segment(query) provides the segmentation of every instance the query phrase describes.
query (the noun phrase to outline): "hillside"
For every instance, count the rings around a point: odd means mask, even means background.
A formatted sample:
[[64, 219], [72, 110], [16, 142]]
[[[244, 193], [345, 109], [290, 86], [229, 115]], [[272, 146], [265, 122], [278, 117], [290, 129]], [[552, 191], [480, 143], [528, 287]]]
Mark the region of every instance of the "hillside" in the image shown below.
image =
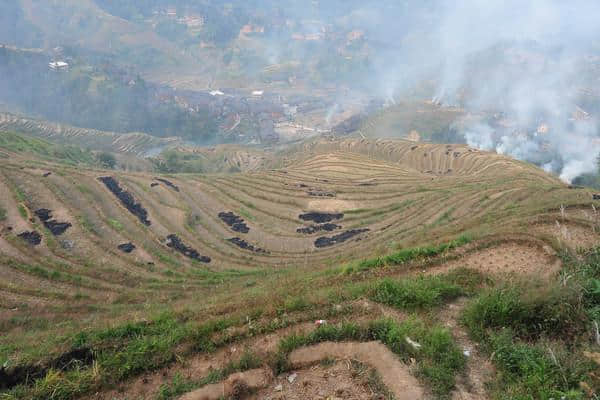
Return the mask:
[[[490, 306], [484, 300], [509, 281], [518, 293], [521, 276], [552, 288], [563, 268], [572, 268], [595, 254], [582, 251], [598, 245], [598, 204], [589, 190], [570, 187], [532, 165], [460, 145], [427, 144], [395, 140], [328, 140], [318, 139], [269, 156], [277, 169], [256, 168], [244, 173], [158, 175], [76, 167], [44, 161], [14, 150], [2, 150], [0, 176], [0, 324], [5, 333], [0, 350], [5, 398], [170, 398], [197, 389], [185, 399], [217, 398], [251, 389], [259, 399], [278, 392], [272, 388], [281, 382], [289, 398], [309, 398], [321, 391], [356, 393], [353, 398], [365, 398], [360, 389], [394, 394], [396, 398], [447, 397], [452, 393], [487, 398], [486, 380], [500, 384], [510, 377], [515, 394], [527, 389], [505, 373], [502, 363], [488, 361], [489, 348], [500, 352], [501, 340], [519, 342], [527, 337], [535, 350], [536, 340], [558, 327], [526, 321], [530, 312], [508, 317], [516, 330], [498, 339], [485, 329], [498, 326], [495, 319], [479, 321], [477, 308]], [[571, 313], [570, 333], [558, 337], [569, 347], [576, 336], [578, 353], [587, 347], [588, 327], [582, 314], [592, 300]], [[561, 388], [574, 391], [590, 366], [581, 363]], [[514, 307], [546, 309], [544, 301], [517, 298]], [[303, 384], [272, 375], [296, 370]], [[323, 344], [301, 349], [320, 342], [352, 340], [354, 345]], [[314, 319], [328, 319], [327, 324], [314, 328]], [[356, 359], [347, 367], [334, 360]], [[598, 382], [586, 377], [590, 388]], [[227, 376], [248, 369], [248, 374]], [[328, 369], [337, 379], [326, 378]]]

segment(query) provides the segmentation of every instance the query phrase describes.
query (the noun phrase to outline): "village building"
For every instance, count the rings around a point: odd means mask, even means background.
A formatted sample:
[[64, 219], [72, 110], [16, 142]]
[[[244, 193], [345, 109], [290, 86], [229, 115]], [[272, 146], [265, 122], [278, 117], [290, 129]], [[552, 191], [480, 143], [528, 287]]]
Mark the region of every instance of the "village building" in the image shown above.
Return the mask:
[[57, 61], [55, 62], [50, 62], [48, 65], [50, 69], [55, 70], [66, 70], [69, 68], [69, 64], [63, 61]]

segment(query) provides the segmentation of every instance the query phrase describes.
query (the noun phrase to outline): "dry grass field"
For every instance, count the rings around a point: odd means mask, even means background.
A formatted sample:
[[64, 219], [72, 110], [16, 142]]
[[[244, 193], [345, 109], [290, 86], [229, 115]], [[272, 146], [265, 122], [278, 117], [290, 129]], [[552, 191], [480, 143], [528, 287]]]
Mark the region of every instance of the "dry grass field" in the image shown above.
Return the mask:
[[598, 372], [582, 353], [595, 354], [593, 322], [600, 314], [591, 281], [600, 283], [597, 252], [600, 204], [587, 189], [570, 187], [532, 165], [460, 145], [427, 144], [397, 140], [318, 139], [274, 155], [283, 167], [238, 173], [157, 175], [78, 167], [35, 159], [24, 153], [3, 150], [0, 154], [0, 347], [0, 398], [187, 399], [251, 398], [290, 399], [321, 398], [373, 399], [456, 398], [589, 398], [598, 387]]

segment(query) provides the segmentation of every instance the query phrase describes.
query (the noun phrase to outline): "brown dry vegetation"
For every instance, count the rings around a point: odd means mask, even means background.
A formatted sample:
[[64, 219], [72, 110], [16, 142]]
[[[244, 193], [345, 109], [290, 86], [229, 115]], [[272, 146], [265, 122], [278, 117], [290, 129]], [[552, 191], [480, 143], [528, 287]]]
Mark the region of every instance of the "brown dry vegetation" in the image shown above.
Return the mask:
[[[409, 380], [405, 392], [424, 397], [453, 395], [457, 398], [489, 398], [483, 381], [494, 375], [484, 352], [457, 323], [465, 303], [464, 297], [450, 310], [427, 311], [437, 302], [416, 307], [416, 316], [365, 300], [378, 279], [442, 275], [464, 287], [448, 303], [474, 293], [469, 280], [476, 276], [478, 290], [487, 285], [527, 275], [552, 282], [562, 269], [558, 251], [592, 247], [598, 244], [598, 217], [589, 190], [571, 188], [531, 165], [459, 145], [437, 145], [401, 141], [348, 139], [341, 141], [314, 140], [279, 155], [283, 168], [232, 174], [178, 174], [162, 176], [181, 190], [157, 183], [153, 175], [94, 170], [42, 162], [31, 168], [32, 158], [13, 153], [0, 161], [0, 209], [5, 211], [0, 222], [0, 322], [4, 333], [0, 347], [0, 360], [10, 366], [51, 364], [51, 360], [79, 345], [91, 346], [97, 354], [95, 363], [77, 371], [77, 389], [52, 398], [86, 397], [101, 399], [171, 398], [212, 384], [241, 398], [240, 390], [259, 391], [248, 398], [284, 398], [319, 397], [366, 398], [370, 395], [404, 397], [399, 380], [394, 383], [378, 360], [393, 359]], [[460, 375], [460, 379], [441, 378], [431, 371], [434, 355], [404, 355], [408, 350], [387, 342], [370, 323], [383, 316], [435, 347], [435, 341], [420, 325], [449, 327], [455, 343], [444, 348], [450, 353], [469, 347], [473, 354], [466, 366], [459, 364], [443, 367]], [[162, 347], [164, 335], [133, 350], [147, 354], [144, 366], [116, 356], [133, 341], [113, 335], [123, 326], [141, 331], [165, 323], [172, 339]], [[301, 339], [286, 352], [279, 341], [294, 332], [311, 336], [315, 331], [312, 322], [322, 316], [331, 323], [362, 323], [356, 332], [330, 332], [321, 339]], [[298, 217], [309, 211], [345, 213], [336, 223], [343, 227], [337, 231], [303, 235], [295, 230], [309, 224]], [[112, 175], [147, 211], [151, 226], [143, 225], [97, 178]], [[52, 235], [33, 214], [39, 208], [51, 209], [56, 220], [73, 223], [60, 237]], [[176, 234], [184, 244], [211, 258], [209, 264], [197, 262], [167, 246], [166, 236]], [[314, 247], [317, 236], [332, 236], [351, 229], [370, 229], [346, 241], [324, 248]], [[276, 374], [258, 385], [231, 374], [270, 365]], [[24, 397], [43, 398], [45, 386], [65, 388], [64, 381], [46, 377], [32, 389], [21, 389]], [[218, 217], [221, 211], [230, 211], [242, 218], [250, 229], [247, 234], [235, 232]], [[386, 344], [356, 343], [350, 348], [325, 343], [303, 353], [296, 348], [336, 339], [366, 342], [375, 338]], [[32, 229], [42, 233], [42, 243], [34, 247], [16, 236]], [[247, 251], [226, 240], [238, 236], [266, 253]], [[119, 244], [132, 242], [137, 248], [127, 255], [116, 248]], [[284, 378], [295, 369], [299, 374], [298, 382], [287, 384]], [[206, 329], [201, 326], [217, 319], [228, 322]], [[332, 197], [312, 197], [310, 191], [333, 193]], [[112, 364], [109, 355], [128, 367], [126, 371]], [[454, 276], [467, 266], [469, 279]], [[330, 373], [320, 361], [333, 358]], [[340, 396], [344, 389], [356, 397]], [[371, 354], [382, 351], [376, 361]], [[311, 361], [301, 362], [304, 353]], [[283, 391], [273, 389], [281, 382]]]

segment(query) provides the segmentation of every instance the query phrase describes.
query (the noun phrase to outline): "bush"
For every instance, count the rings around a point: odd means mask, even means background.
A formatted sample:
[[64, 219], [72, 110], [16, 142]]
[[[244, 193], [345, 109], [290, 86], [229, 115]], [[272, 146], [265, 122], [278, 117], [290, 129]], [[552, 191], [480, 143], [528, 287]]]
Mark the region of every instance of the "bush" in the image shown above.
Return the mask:
[[420, 277], [412, 279], [406, 279], [399, 281], [395, 281], [391, 279], [386, 279], [375, 287], [371, 296], [372, 300], [402, 309], [428, 308], [440, 305], [446, 301], [454, 299], [458, 297], [464, 293], [461, 287], [448, 281], [441, 277], [433, 276], [428, 277]]
[[116, 165], [116, 159], [114, 155], [110, 153], [104, 152], [97, 154], [96, 158], [100, 166], [104, 168], [110, 169], [114, 169]]
[[590, 362], [579, 357], [566, 349], [562, 345], [549, 343], [530, 344], [517, 341], [510, 330], [503, 330], [500, 334], [492, 334], [489, 341], [494, 361], [500, 372], [500, 380], [496, 389], [501, 394], [502, 398], [521, 399], [584, 399], [583, 393], [578, 389], [580, 382], [587, 380], [587, 373], [595, 368]]
[[583, 309], [580, 304], [577, 290], [573, 287], [569, 286], [564, 287], [557, 284], [533, 284], [529, 283], [510, 287], [493, 288], [479, 296], [465, 311], [462, 319], [476, 338], [483, 339], [486, 335], [488, 330], [497, 330], [503, 328], [510, 328], [519, 337], [533, 339], [545, 335], [552, 337], [572, 337], [582, 332], [585, 328], [586, 317]]
[[435, 246], [419, 247], [403, 249], [397, 252], [385, 256], [364, 260], [352, 265], [348, 266], [344, 272], [349, 273], [360, 271], [363, 271], [374, 268], [380, 268], [386, 266], [392, 266], [399, 265], [418, 259], [437, 256], [445, 252], [462, 246], [471, 242], [472, 238], [467, 235], [463, 235], [458, 238], [450, 242]]

